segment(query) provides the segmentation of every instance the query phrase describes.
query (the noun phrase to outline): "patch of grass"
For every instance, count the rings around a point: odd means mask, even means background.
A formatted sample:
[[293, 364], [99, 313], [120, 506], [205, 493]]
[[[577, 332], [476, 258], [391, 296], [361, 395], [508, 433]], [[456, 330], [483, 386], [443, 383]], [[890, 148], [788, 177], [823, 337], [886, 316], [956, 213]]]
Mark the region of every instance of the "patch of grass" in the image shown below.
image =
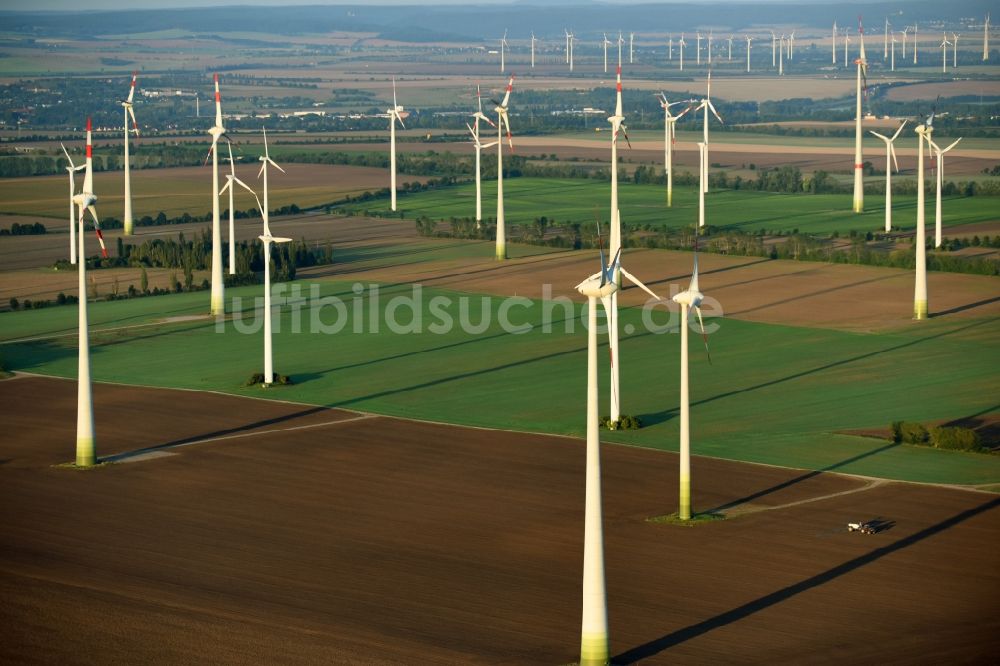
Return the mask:
[[[896, 331], [873, 334], [801, 328], [723, 319], [711, 337], [713, 365], [691, 360], [692, 454], [794, 467], [933, 483], [1000, 484], [1000, 456], [977, 456], [925, 447], [911, 447], [838, 433], [849, 429], [869, 429], [896, 419], [930, 422], [989, 412], [995, 406], [995, 369], [1000, 361], [1000, 318], [932, 320]], [[511, 323], [531, 325], [530, 331], [508, 334], [497, 320], [502, 299], [422, 286], [419, 332], [394, 332], [385, 323], [387, 304], [414, 297], [411, 284], [392, 284], [357, 295], [351, 282], [316, 282], [321, 298], [338, 297], [346, 306], [342, 314], [317, 302], [281, 311], [274, 324], [274, 358], [297, 382], [281, 389], [283, 400], [481, 427], [581, 436], [585, 435], [586, 347], [582, 306], [550, 308], [551, 331], [542, 330], [544, 305], [537, 300], [510, 311]], [[241, 386], [247, 364], [259, 361], [262, 346], [261, 311], [250, 311], [219, 326], [212, 320], [123, 329], [113, 334], [92, 334], [92, 373], [96, 381], [208, 390], [260, 397], [259, 389]], [[603, 441], [674, 451], [678, 450], [676, 325], [657, 335], [645, 329], [642, 311], [628, 307], [620, 312], [621, 329], [638, 331], [621, 339], [622, 407], [642, 420], [642, 429], [603, 431]], [[62, 336], [3, 345], [4, 362], [12, 369], [74, 378], [77, 366], [74, 307], [4, 314], [4, 338], [58, 331]], [[208, 308], [206, 294], [183, 294], [99, 304], [90, 310], [93, 322], [126, 326]], [[599, 352], [600, 405], [607, 408], [608, 354]], [[258, 297], [259, 286], [227, 290], [228, 296]], [[439, 333], [431, 328], [444, 312], [456, 324]], [[480, 333], [465, 332], [459, 322], [487, 322]], [[396, 308], [397, 321], [411, 323], [410, 306]], [[327, 330], [310, 333], [314, 316]], [[565, 317], [576, 325], [573, 333], [564, 332]], [[663, 324], [668, 315], [660, 310], [653, 318]], [[301, 282], [302, 294], [309, 294], [310, 282]], [[302, 332], [292, 332], [296, 315]]]
[[676, 512], [669, 514], [647, 518], [647, 522], [658, 524], [664, 524], [688, 527], [692, 527], [709, 523], [718, 522], [727, 519], [727, 515], [720, 513], [694, 513], [689, 520], [682, 520]]

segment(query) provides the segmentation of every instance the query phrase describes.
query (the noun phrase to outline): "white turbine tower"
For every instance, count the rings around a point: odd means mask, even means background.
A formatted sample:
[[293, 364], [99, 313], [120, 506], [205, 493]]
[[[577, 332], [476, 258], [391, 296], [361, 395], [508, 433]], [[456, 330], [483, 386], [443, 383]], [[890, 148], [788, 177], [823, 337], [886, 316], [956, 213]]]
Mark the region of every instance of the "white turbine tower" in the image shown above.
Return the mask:
[[85, 226], [85, 214], [89, 211], [93, 219], [96, 234], [101, 245], [102, 255], [107, 258], [107, 254], [95, 207], [97, 198], [93, 191], [93, 170], [92, 129], [91, 120], [88, 116], [86, 130], [86, 157], [84, 182], [80, 193], [74, 195], [73, 200], [78, 210], [78, 279], [79, 297], [78, 320], [78, 388], [77, 424], [75, 462], [78, 467], [89, 467], [97, 462], [96, 454], [90, 364], [86, 279]]
[[602, 247], [600, 254], [600, 270], [576, 286], [577, 291], [588, 298], [588, 355], [586, 428], [587, 434], [584, 557], [582, 589], [581, 654], [579, 662], [581, 666], [597, 666], [607, 664], [609, 659], [608, 625], [604, 566], [598, 406], [597, 303], [599, 298], [609, 319], [613, 316], [612, 298], [619, 290], [619, 273], [652, 293], [619, 265], [619, 254], [614, 254], [610, 262], [606, 264]]
[[915, 260], [915, 284], [914, 307], [914, 320], [925, 320], [928, 315], [928, 303], [926, 265], [926, 247], [924, 173], [924, 141], [930, 143], [933, 130], [932, 124], [933, 112], [925, 124], [916, 127], [915, 131], [918, 135], [918, 167], [917, 190], [917, 217], [916, 234], [914, 242], [916, 255]]
[[604, 67], [604, 72], [607, 73], [608, 69], [607, 55], [608, 45], [612, 43], [608, 39], [606, 33], [604, 33], [603, 40], [603, 45]]
[[785, 52], [785, 36], [786, 35], [782, 34], [779, 39], [779, 43], [778, 56], [779, 57], [778, 72], [779, 76], [783, 76], [784, 50]]
[[495, 257], [499, 262], [507, 259], [504, 210], [502, 149], [503, 143], [503, 133], [506, 125], [508, 144], [513, 152], [512, 136], [510, 128], [508, 113], [508, 105], [514, 78], [511, 74], [502, 103], [494, 100], [498, 120], [496, 126], [498, 130], [497, 152], [497, 166], [498, 174], [497, 197], [496, 234], [496, 248]]
[[751, 43], [752, 37], [748, 35], [745, 37], [747, 45], [747, 72], [749, 73], [751, 70]]
[[831, 43], [832, 51], [832, 64], [836, 65], [836, 54], [837, 38], [837, 34], [838, 34], [836, 21], [834, 21], [832, 31], [832, 39]]
[[693, 309], [697, 314], [705, 346], [708, 354], [708, 342], [704, 327], [700, 306], [704, 297], [699, 289], [698, 278], [697, 247], [695, 251], [693, 272], [688, 289], [673, 296], [672, 300], [681, 306], [680, 329], [681, 334], [680, 393], [679, 416], [680, 420], [679, 465], [679, 500], [678, 519], [688, 520], [692, 517], [691, 502], [690, 445], [688, 359], [688, 332], [690, 311]]
[[660, 104], [664, 111], [665, 172], [667, 189], [667, 207], [672, 207], [673, 180], [672, 175], [672, 158], [673, 144], [675, 143], [676, 127], [677, 120], [690, 110], [691, 106], [687, 108], [677, 116], [673, 116], [670, 111], [670, 107], [690, 102], [690, 100], [680, 101], [672, 103], [668, 102], [665, 94], [661, 92], [660, 97], [661, 99]]
[[405, 129], [403, 119], [409, 116], [402, 106], [398, 105], [396, 91], [395, 78], [392, 79], [393, 91], [393, 106], [381, 117], [385, 117], [389, 119], [390, 141], [390, 186], [391, 210], [395, 212], [397, 208], [396, 165], [396, 142], [395, 123], [398, 121], [401, 127]]
[[535, 68], [535, 50], [536, 38], [533, 32], [531, 34], [531, 68]]
[[700, 48], [702, 37], [698, 31], [696, 34], [696, 64], [701, 65], [701, 55]]
[[129, 93], [127, 99], [121, 102], [124, 110], [124, 199], [123, 234], [130, 237], [133, 233], [133, 220], [130, 177], [130, 152], [128, 123], [131, 118], [134, 133], [138, 139], [139, 131], [133, 109], [133, 101], [135, 90], [137, 73], [135, 71], [132, 76]]
[[707, 185], [707, 179], [706, 175], [707, 167], [707, 144], [703, 142], [697, 142], [699, 154], [699, 175], [698, 198], [698, 229], [704, 228], [705, 222], [705, 196]]
[[731, 62], [732, 60], [732, 53], [733, 35], [731, 34], [728, 38], [728, 61]]
[[902, 33], [902, 58], [906, 58], [907, 35], [909, 30], [909, 26], [904, 26]]
[[273, 166], [284, 174], [284, 170], [269, 157], [265, 128], [264, 133], [264, 140], [265, 154], [258, 159], [262, 162], [258, 175], [259, 179], [263, 174], [263, 187], [264, 199], [261, 208], [263, 220], [263, 234], [259, 237], [263, 243], [264, 272], [265, 276], [264, 295], [265, 299], [264, 308], [264, 386], [270, 386], [274, 381], [272, 341], [272, 322], [270, 276], [271, 252], [271, 244], [291, 242], [292, 238], [272, 237], [269, 228], [269, 206], [268, 165]]
[[[696, 111], [703, 111], [703, 123], [704, 161], [701, 169], [703, 174], [701, 189], [705, 194], [708, 190], [708, 150], [709, 142], [708, 138], [709, 116], [709, 109], [720, 123], [725, 124], [712, 103], [710, 98], [711, 76], [710, 70], [707, 80], [706, 96], [694, 110]], [[700, 226], [703, 226], [703, 219], [702, 222]]]
[[507, 35], [507, 30], [505, 29], [503, 36], [500, 41], [500, 72], [503, 73], [505, 72], [505, 49], [509, 46], [506, 39]]
[[772, 40], [771, 39], [772, 62], [772, 68], [775, 68], [777, 65], [777, 51], [776, 53], [777, 45], [777, 38], [776, 34], [772, 30], [771, 34]]
[[570, 72], [574, 72], [574, 48], [575, 36], [573, 33], [569, 33], [569, 66]]
[[984, 62], [989, 60], [989, 48], [988, 44], [990, 21], [990, 15], [987, 13], [984, 24], [983, 45], [983, 52], [982, 59]]
[[252, 189], [236, 177], [235, 166], [235, 162], [232, 155], [231, 144], [227, 141], [227, 145], [229, 156], [229, 161], [231, 165], [231, 174], [226, 174], [227, 182], [218, 195], [223, 196], [228, 190], [229, 196], [229, 267], [228, 272], [231, 276], [236, 274], [236, 262], [235, 253], [236, 241], [235, 237], [234, 190], [235, 192], [234, 182], [253, 194], [255, 194]]
[[845, 29], [844, 42], [844, 67], [847, 68], [848, 66], [848, 48], [850, 41], [849, 32], [848, 34]]
[[634, 32], [630, 32], [629, 39], [629, 61], [632, 65], [634, 61]]
[[712, 49], [713, 33], [710, 29], [710, 32], [707, 38], [707, 63], [710, 67], [712, 63]]
[[684, 47], [686, 46], [686, 42], [684, 38], [684, 33], [682, 33], [681, 37], [678, 43], [679, 51], [679, 70], [683, 72], [684, 66]]
[[482, 112], [482, 104], [479, 86], [477, 84], [477, 95], [478, 111], [473, 115], [474, 121], [472, 125], [467, 124], [469, 130], [472, 135], [476, 158], [476, 220], [477, 230], [481, 227], [482, 212], [481, 197], [481, 151], [486, 148], [490, 148], [499, 142], [493, 142], [486, 144], [481, 143], [480, 138], [480, 121], [484, 121], [490, 125], [495, 127], [494, 123]]
[[564, 30], [565, 34], [565, 62], [568, 66], [570, 59], [570, 33], [568, 30]]
[[867, 63], [865, 51], [863, 28], [859, 21], [859, 39], [860, 43], [859, 58], [854, 62], [857, 66], [856, 89], [855, 149], [854, 176], [853, 209], [855, 213], [863, 213], [863, 181], [862, 128], [862, 96], [863, 92], [862, 83], [864, 79], [866, 91], [866, 79]]
[[73, 266], [77, 263], [77, 251], [76, 230], [77, 222], [74, 197], [76, 193], [75, 188], [75, 172], [86, 169], [86, 164], [76, 166], [73, 162], [65, 146], [61, 144], [64, 153], [68, 162], [67, 170], [69, 177], [69, 219], [70, 241], [70, 261]]
[[622, 50], [624, 42], [623, 34], [619, 32], [617, 43], [618, 51], [618, 62], [620, 66], [622, 59]]
[[894, 33], [890, 38], [890, 44], [891, 66], [891, 71], [894, 72], [895, 70], [895, 44], [898, 43]]
[[899, 135], [906, 124], [905, 119], [890, 139], [874, 130], [869, 132], [884, 142], [886, 146], [886, 183], [885, 206], [885, 232], [890, 233], [892, 226], [892, 207], [891, 180], [892, 168], [894, 167], [898, 174], [898, 164], [893, 143]]
[[213, 316], [222, 316], [225, 310], [224, 303], [224, 289], [221, 246], [221, 228], [219, 204], [219, 165], [217, 145], [220, 137], [226, 136], [222, 118], [221, 103], [218, 74], [214, 74], [215, 98], [215, 125], [208, 130], [212, 140], [210, 151], [212, 159], [212, 273], [210, 311]]
[[943, 155], [959, 144], [960, 138], [942, 150], [936, 143], [929, 139], [929, 144], [935, 153], [936, 161], [936, 195], [935, 218], [935, 248], [940, 248], [942, 241], [942, 195], [943, 173], [944, 168], [943, 159]]
[[788, 47], [788, 59], [791, 61], [794, 55], [794, 31], [792, 31], [789, 36]]
[[888, 51], [889, 49], [889, 30], [890, 24], [886, 16], [884, 25], [883, 56], [883, 60], [887, 60], [889, 55]]
[[953, 44], [952, 42], [953, 50], [953, 68], [957, 68], [957, 47], [959, 36], [958, 34], [953, 32], [952, 34]]
[[947, 34], [943, 34], [943, 38], [940, 47], [942, 50], [942, 73], [946, 73], [946, 68], [948, 47], [951, 43], [947, 38]]
[[668, 60], [672, 61], [673, 57], [673, 40], [671, 36], [668, 40]]
[[917, 38], [918, 30], [918, 26], [916, 23], [912, 26], [913, 28], [913, 64], [917, 65], [917, 58], [918, 42]]

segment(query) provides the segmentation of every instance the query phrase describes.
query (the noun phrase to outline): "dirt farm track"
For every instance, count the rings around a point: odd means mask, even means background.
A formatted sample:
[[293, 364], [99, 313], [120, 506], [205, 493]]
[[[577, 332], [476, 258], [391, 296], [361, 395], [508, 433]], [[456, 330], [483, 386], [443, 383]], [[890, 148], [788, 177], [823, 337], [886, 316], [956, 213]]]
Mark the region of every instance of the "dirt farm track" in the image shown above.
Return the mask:
[[[75, 382], [21, 376], [0, 383], [8, 430], [0, 451], [0, 663], [407, 663], [568, 664], [578, 657], [584, 497], [584, 446], [580, 440], [469, 429], [211, 394], [104, 385], [94, 387], [100, 453], [120, 463], [83, 472], [54, 466], [71, 458], [75, 418]], [[1000, 497], [978, 492], [854, 478], [695, 458], [695, 508], [729, 510], [731, 519], [689, 528], [650, 523], [645, 519], [675, 509], [676, 456], [609, 444], [602, 451], [609, 614], [615, 663], [986, 663], [996, 661], [1000, 623]], [[871, 537], [845, 532], [847, 520], [884, 519], [889, 528]]]

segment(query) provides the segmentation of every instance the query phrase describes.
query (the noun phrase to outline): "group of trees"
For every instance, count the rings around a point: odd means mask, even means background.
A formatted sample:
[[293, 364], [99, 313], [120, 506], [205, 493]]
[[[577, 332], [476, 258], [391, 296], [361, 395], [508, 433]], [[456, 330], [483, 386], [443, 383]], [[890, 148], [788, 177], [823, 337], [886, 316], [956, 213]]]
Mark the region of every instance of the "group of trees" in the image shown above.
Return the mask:
[[46, 233], [47, 231], [46, 227], [40, 223], [27, 224], [13, 223], [9, 229], [0, 229], [0, 236], [5, 236], [10, 235], [14, 236], [21, 235], [41, 235]]

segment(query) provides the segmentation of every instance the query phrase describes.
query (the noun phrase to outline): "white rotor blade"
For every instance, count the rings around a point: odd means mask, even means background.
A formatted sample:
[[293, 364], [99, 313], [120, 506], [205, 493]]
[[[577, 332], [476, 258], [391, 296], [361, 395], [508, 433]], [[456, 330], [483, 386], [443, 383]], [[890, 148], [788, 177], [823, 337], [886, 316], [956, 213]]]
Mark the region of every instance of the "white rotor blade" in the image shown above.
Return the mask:
[[220, 191], [219, 196], [223, 195], [226, 191], [232, 187], [232, 183], [233, 177], [231, 176], [227, 176], [227, 181]]
[[714, 106], [711, 101], [705, 100], [709, 108], [720, 123], [725, 124], [721, 117], [716, 110]]
[[899, 173], [898, 163], [893, 143], [889, 142], [888, 144], [889, 152], [892, 158], [896, 173]]
[[898, 136], [907, 123], [907, 120], [904, 120], [893, 136], [892, 138], [893, 142]]
[[271, 159], [268, 156], [267, 161], [269, 163], [283, 173], [285, 173], [285, 170]]
[[702, 315], [701, 308], [697, 306], [693, 306], [692, 308], [696, 313], [698, 318], [701, 331], [709, 363], [711, 364], [711, 359], [708, 342], [707, 334], [704, 327]]
[[948, 147], [943, 150], [939, 151], [942, 153], [946, 153], [950, 150], [961, 141], [961, 138], [960, 138], [954, 142], [948, 146]]
[[634, 284], [642, 289], [658, 301], [662, 299], [644, 284], [625, 269], [621, 266], [620, 270], [622, 274], [630, 281]]

